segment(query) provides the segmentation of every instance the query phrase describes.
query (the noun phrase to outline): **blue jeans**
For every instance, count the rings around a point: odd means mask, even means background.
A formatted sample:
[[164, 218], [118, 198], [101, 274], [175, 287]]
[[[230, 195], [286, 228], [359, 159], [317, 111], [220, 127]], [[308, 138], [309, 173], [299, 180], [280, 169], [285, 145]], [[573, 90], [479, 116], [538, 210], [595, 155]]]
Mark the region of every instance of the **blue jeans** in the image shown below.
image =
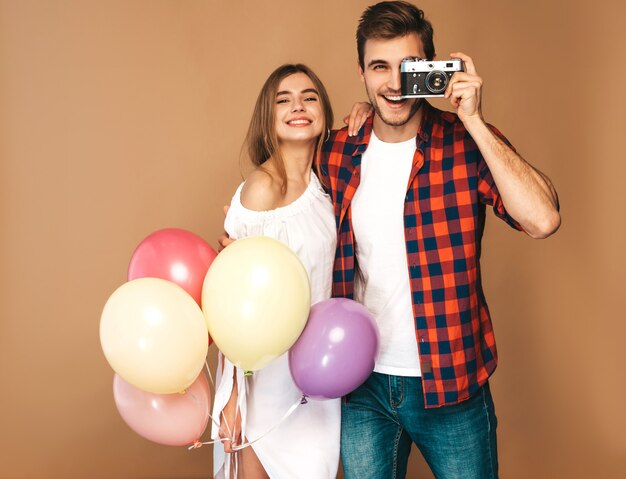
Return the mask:
[[437, 479], [494, 479], [498, 477], [496, 434], [497, 419], [488, 384], [483, 387], [469, 399], [456, 405], [425, 409], [424, 404], [421, 378], [395, 376], [373, 373], [364, 384], [342, 399], [341, 455], [346, 479], [393, 479], [405, 477], [412, 442], [417, 445]]

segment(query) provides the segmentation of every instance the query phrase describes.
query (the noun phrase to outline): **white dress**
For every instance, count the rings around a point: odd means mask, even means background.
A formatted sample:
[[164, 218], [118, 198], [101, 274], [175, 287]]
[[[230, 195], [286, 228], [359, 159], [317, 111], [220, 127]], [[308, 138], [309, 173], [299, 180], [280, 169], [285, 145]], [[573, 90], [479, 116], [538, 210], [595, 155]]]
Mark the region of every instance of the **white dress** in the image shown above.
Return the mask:
[[[225, 230], [233, 240], [251, 236], [269, 236], [289, 246], [299, 257], [307, 270], [311, 285], [312, 305], [331, 296], [332, 272], [336, 243], [336, 230], [333, 209], [330, 199], [323, 190], [316, 175], [312, 171], [310, 182], [304, 193], [289, 205], [272, 210], [259, 212], [247, 209], [241, 204], [240, 195], [243, 185], [239, 186], [233, 198], [225, 220]], [[276, 428], [251, 446], [271, 479], [309, 478], [314, 479], [335, 478], [338, 470], [340, 439], [340, 399], [322, 401], [309, 399], [308, 403], [300, 405]], [[242, 435], [249, 441], [253, 441], [275, 426], [292, 406], [297, 403], [302, 394], [291, 379], [288, 363], [288, 354], [286, 353], [245, 379], [241, 370], [237, 370], [238, 391], [244, 391], [245, 399], [241, 397]], [[230, 398], [233, 385], [234, 366], [220, 354], [213, 414], [214, 420], [219, 423], [220, 413]], [[229, 467], [231, 454], [225, 454], [220, 442], [214, 446], [214, 469], [216, 478], [224, 477]], [[217, 440], [219, 427], [214, 423], [211, 436]]]

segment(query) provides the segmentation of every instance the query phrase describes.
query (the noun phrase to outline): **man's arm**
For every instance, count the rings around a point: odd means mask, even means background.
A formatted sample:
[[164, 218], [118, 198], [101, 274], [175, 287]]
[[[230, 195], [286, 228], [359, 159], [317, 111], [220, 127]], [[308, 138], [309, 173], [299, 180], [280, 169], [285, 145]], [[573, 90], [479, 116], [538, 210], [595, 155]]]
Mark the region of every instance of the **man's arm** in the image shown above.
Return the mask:
[[446, 92], [446, 98], [449, 98], [459, 117], [474, 140], [488, 166], [508, 214], [518, 222], [529, 236], [536, 238], [546, 238], [555, 232], [560, 225], [559, 203], [556, 191], [548, 177], [533, 167], [514, 151], [489, 128], [482, 117], [481, 108], [481, 98], [482, 80], [477, 74], [472, 59], [463, 53], [453, 53], [451, 57], [463, 59], [466, 67], [466, 72], [459, 72], [454, 75]]

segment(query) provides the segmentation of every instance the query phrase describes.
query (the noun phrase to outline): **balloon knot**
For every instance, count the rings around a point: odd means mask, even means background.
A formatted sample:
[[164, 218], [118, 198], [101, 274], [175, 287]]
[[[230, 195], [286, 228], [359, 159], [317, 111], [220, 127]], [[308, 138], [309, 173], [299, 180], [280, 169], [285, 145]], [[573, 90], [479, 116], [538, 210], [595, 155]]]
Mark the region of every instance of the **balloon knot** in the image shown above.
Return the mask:
[[247, 370], [245, 371], [244, 372], [244, 376], [252, 376], [253, 374], [253, 372], [248, 370]]
[[202, 447], [203, 445], [203, 443], [198, 440], [192, 445], [193, 450], [194, 449], [197, 449]]
[[302, 395], [302, 397], [300, 403], [300, 404], [305, 405], [303, 404], [308, 404], [308, 401], [306, 395]]
[[186, 394], [186, 390], [182, 390], [178, 392], [178, 394], [182, 395]]

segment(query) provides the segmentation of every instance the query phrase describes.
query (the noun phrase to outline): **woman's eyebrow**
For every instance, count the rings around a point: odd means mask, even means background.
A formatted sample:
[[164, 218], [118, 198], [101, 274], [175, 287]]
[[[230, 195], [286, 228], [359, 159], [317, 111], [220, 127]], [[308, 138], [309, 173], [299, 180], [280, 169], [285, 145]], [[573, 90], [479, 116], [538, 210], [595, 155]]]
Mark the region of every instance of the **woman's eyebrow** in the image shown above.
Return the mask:
[[[312, 88], [308, 88], [310, 89], [305, 89], [300, 92], [303, 93], [314, 93], [318, 95], [319, 95], [318, 91]], [[283, 95], [290, 94], [293, 92], [287, 91], [278, 91], [276, 95], [278, 96]]]

